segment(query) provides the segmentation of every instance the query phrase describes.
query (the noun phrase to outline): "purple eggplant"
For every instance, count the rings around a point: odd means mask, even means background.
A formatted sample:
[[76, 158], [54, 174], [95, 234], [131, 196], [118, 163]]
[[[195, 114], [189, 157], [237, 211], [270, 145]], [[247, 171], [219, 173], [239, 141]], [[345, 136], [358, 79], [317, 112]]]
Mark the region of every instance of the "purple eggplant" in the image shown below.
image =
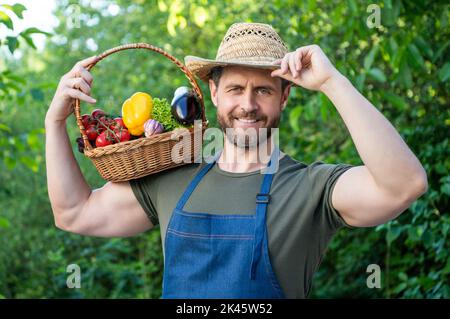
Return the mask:
[[179, 87], [175, 92], [172, 100], [171, 107], [172, 115], [177, 122], [184, 125], [189, 125], [193, 124], [195, 120], [201, 119], [202, 112], [200, 103], [196, 95], [193, 90], [187, 87]]

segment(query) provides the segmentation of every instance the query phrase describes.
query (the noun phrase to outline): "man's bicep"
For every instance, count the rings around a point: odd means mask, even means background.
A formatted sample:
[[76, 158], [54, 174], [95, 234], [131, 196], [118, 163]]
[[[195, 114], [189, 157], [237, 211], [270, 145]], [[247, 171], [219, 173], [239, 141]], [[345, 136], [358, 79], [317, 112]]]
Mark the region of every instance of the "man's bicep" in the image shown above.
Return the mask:
[[364, 166], [357, 166], [349, 169], [338, 178], [332, 193], [332, 206], [336, 209], [347, 224], [356, 227], [369, 227], [378, 225], [386, 222], [394, 218], [407, 208], [409, 204], [379, 188], [372, 177], [368, 169]]
[[89, 199], [84, 206], [79, 220], [75, 228], [77, 233], [93, 236], [104, 237], [125, 237], [132, 236], [153, 228], [153, 224], [148, 218], [146, 214], [136, 198], [128, 182], [122, 182], [118, 183], [108, 182], [103, 187], [94, 190], [91, 194]]

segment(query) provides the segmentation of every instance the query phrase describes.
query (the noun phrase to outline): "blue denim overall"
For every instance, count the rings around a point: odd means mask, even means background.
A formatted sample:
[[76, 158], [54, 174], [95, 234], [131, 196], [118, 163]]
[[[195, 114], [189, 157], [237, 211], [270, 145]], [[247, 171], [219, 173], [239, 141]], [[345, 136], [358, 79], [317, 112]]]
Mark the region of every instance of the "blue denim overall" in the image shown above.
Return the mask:
[[[268, 172], [264, 176], [260, 191], [256, 196], [256, 215], [239, 214], [223, 215], [183, 211], [183, 209], [190, 196], [203, 177], [214, 165], [220, 154], [218, 154], [212, 163], [205, 165], [190, 183], [179, 200], [172, 214], [167, 230], [165, 240], [165, 264], [163, 280], [163, 298], [284, 298], [283, 292], [274, 273], [269, 257], [266, 223], [266, 212], [270, 199], [270, 190], [273, 174]], [[279, 149], [272, 152], [271, 164], [275, 158], [278, 164]], [[216, 196], [226, 196], [226, 190], [221, 194]]]

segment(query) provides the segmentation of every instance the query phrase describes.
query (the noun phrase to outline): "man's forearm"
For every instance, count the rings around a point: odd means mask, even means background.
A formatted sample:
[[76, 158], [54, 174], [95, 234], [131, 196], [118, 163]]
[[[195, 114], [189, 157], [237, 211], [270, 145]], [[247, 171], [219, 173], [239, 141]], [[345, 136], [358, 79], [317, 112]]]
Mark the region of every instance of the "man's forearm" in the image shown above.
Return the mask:
[[410, 191], [414, 193], [418, 189], [427, 188], [426, 174], [421, 164], [389, 121], [364, 97], [356, 89], [345, 76], [339, 75], [327, 81], [321, 88], [322, 92], [327, 95], [338, 111], [348, 129], [361, 158], [379, 187], [395, 194], [403, 194]]
[[[87, 201], [91, 192], [91, 189], [85, 180], [75, 159], [70, 143], [65, 125], [65, 123], [46, 121], [45, 125], [46, 129], [46, 165], [48, 190], [49, 196], [55, 217], [55, 219], [62, 218], [58, 213], [72, 211]], [[67, 213], [64, 217], [64, 222], [68, 222], [76, 216], [68, 216]]]

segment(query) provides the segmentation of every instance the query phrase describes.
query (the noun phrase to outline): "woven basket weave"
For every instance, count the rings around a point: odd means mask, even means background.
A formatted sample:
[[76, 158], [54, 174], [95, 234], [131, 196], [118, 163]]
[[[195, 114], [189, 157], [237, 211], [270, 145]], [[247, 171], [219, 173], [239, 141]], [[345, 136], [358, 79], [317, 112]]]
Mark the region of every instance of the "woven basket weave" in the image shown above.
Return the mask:
[[[119, 46], [108, 50], [99, 55], [94, 63], [88, 66], [86, 70], [91, 70], [97, 63], [112, 54], [120, 51], [132, 49], [144, 49], [156, 52], [164, 56], [174, 63], [187, 77], [200, 103], [202, 111], [202, 125], [187, 129], [180, 129], [150, 136], [97, 148], [92, 147], [88, 139], [82, 122], [80, 110], [80, 99], [75, 100], [74, 114], [84, 142], [84, 154], [91, 159], [101, 176], [106, 180], [114, 182], [120, 182], [138, 178], [152, 174], [175, 167], [187, 164], [198, 159], [201, 154], [204, 130], [209, 126], [205, 114], [203, 95], [192, 73], [177, 59], [161, 49], [146, 43], [134, 43]], [[173, 149], [177, 143], [182, 143], [183, 147]]]

